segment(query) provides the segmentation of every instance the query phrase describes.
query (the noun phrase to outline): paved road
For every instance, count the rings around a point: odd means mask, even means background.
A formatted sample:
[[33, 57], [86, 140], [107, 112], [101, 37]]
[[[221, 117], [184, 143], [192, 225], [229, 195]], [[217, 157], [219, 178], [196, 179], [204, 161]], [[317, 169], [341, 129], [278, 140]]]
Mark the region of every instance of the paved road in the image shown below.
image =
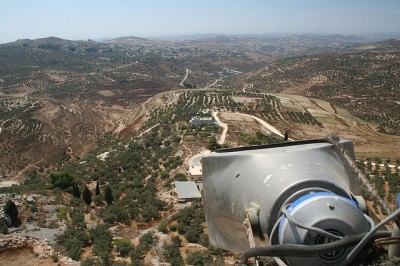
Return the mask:
[[188, 77], [188, 75], [191, 71], [191, 70], [185, 67], [185, 70], [186, 72], [184, 77], [180, 84], [180, 86], [184, 86], [184, 83]]
[[201, 160], [203, 156], [204, 155], [210, 153], [210, 151], [209, 150], [205, 150], [200, 153], [191, 157], [188, 162], [189, 166], [189, 174], [197, 176], [202, 175], [202, 169]]

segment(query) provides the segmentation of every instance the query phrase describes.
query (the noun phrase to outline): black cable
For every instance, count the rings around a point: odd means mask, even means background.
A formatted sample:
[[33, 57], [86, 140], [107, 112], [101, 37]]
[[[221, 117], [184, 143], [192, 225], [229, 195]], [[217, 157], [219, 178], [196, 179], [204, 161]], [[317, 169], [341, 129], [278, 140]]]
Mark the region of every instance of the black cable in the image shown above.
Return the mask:
[[[266, 256], [273, 257], [283, 257], [287, 256], [294, 257], [313, 257], [319, 254], [328, 252], [334, 250], [338, 250], [357, 245], [368, 233], [363, 233], [356, 235], [343, 237], [343, 238], [337, 241], [325, 244], [315, 245], [288, 244], [283, 244], [271, 246], [264, 246], [252, 248], [245, 251], [241, 256], [243, 262], [252, 257]], [[385, 231], [377, 231], [370, 240], [374, 240], [380, 238], [387, 237], [391, 236], [391, 232]]]
[[400, 215], [400, 209], [397, 209], [378, 224], [374, 227], [373, 227], [371, 231], [367, 233], [367, 234], [348, 255], [347, 257], [347, 261], [350, 262], [352, 261], [363, 248], [366, 243], [370, 241], [368, 240], [373, 237], [374, 233], [378, 231], [380, 227], [381, 227], [386, 224], [392, 220], [396, 218]]

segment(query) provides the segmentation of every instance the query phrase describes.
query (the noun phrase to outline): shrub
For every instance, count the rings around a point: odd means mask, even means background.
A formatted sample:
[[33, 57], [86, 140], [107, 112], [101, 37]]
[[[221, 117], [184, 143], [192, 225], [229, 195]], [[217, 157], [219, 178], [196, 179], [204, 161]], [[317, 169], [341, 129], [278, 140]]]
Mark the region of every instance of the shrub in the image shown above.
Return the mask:
[[173, 237], [172, 239], [172, 243], [168, 245], [169, 244], [164, 244], [163, 249], [163, 254], [166, 260], [172, 264], [170, 265], [184, 265], [184, 262], [181, 256], [179, 248], [181, 246], [181, 242], [179, 238], [180, 237]]
[[104, 198], [107, 204], [110, 205], [112, 204], [114, 199], [113, 198], [112, 191], [109, 185], [107, 185], [104, 192]]
[[162, 219], [158, 225], [157, 228], [160, 232], [165, 233], [169, 232], [168, 231], [168, 221], [166, 219]]
[[84, 215], [82, 211], [76, 208], [73, 209], [73, 210], [69, 212], [72, 222], [73, 225], [77, 227], [84, 228], [86, 228], [86, 224], [84, 220]]
[[128, 256], [133, 249], [133, 247], [130, 240], [128, 239], [117, 239], [119, 240], [115, 240], [114, 243], [116, 247], [116, 251], [119, 252], [122, 257], [128, 257]]
[[86, 232], [81, 229], [78, 228], [68, 227], [64, 232], [59, 238], [59, 243], [63, 245], [67, 251], [68, 256], [78, 261], [80, 257], [82, 253], [81, 247], [82, 248], [88, 245], [88, 237], [86, 233]]
[[66, 207], [59, 207], [61, 208], [57, 208], [56, 213], [57, 211], [57, 218], [60, 220], [67, 220], [67, 213], [68, 211]]
[[191, 252], [187, 255], [186, 259], [186, 263], [192, 265], [213, 265], [214, 260], [212, 255], [211, 254], [208, 250], [205, 250], [201, 251], [197, 251]]
[[142, 208], [141, 213], [142, 217], [145, 222], [148, 222], [152, 220], [152, 219], [156, 219], [160, 218], [160, 214], [159, 209], [155, 206], [149, 203], [145, 203]]
[[173, 232], [176, 232], [178, 228], [177, 229], [177, 224], [175, 223], [173, 223], [169, 225], [169, 230]]
[[103, 203], [103, 197], [100, 195], [95, 195], [94, 198], [94, 202], [96, 206], [101, 206]]
[[18, 227], [21, 223], [18, 210], [15, 204], [12, 200], [7, 200], [4, 206], [4, 213], [10, 218], [11, 222], [11, 226], [16, 227]]
[[8, 227], [5, 222], [1, 221], [0, 224], [0, 233], [6, 235], [4, 234], [8, 234]]
[[182, 173], [178, 173], [174, 175], [175, 182], [176, 181], [187, 181], [188, 179], [186, 175]]
[[118, 204], [115, 204], [104, 207], [104, 208], [101, 212], [102, 217], [104, 221], [105, 222], [111, 224], [118, 223], [116, 222], [123, 223], [128, 225], [130, 224], [130, 220], [129, 215], [125, 208]]
[[189, 242], [194, 243], [198, 243], [201, 235], [202, 232], [203, 234], [203, 227], [198, 223], [192, 223], [190, 227], [187, 230], [185, 234], [185, 237]]
[[51, 173], [50, 176], [50, 181], [53, 186], [54, 187], [58, 187], [62, 189], [66, 189], [70, 187], [74, 184], [74, 179], [71, 174], [65, 171], [59, 171], [61, 172]]
[[185, 265], [184, 261], [183, 261], [182, 257], [178, 256], [180, 257], [175, 257], [171, 259], [170, 264], [171, 262], [171, 266], [181, 266]]
[[107, 227], [103, 224], [99, 225], [98, 224], [95, 228], [90, 231], [90, 236], [94, 244], [94, 247], [92, 252], [101, 258], [103, 262], [103, 264], [107, 265], [112, 258], [113, 257], [111, 252], [112, 250], [112, 237], [111, 233]]
[[86, 185], [84, 185], [83, 192], [83, 196], [82, 194], [83, 199], [87, 205], [90, 205], [92, 201], [92, 195], [90, 191]]

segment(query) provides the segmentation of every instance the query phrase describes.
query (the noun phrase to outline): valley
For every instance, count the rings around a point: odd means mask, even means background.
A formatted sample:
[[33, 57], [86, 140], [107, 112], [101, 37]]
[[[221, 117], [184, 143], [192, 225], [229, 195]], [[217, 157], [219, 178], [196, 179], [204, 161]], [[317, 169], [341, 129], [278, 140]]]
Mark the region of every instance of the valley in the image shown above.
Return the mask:
[[[213, 36], [182, 41], [150, 40], [133, 37], [120, 38], [102, 42], [65, 40], [53, 37], [34, 40], [21, 40], [0, 46], [0, 59], [4, 66], [0, 70], [0, 183], [19, 182], [19, 186], [5, 186], [0, 189], [1, 193], [16, 202], [22, 222], [21, 228], [9, 228], [8, 235], [37, 237], [46, 232], [53, 250], [44, 263], [50, 265], [49, 258], [62, 265], [98, 265], [106, 263], [118, 265], [185, 265], [201, 260], [214, 265], [233, 265], [239, 255], [209, 246], [201, 199], [181, 203], [174, 188], [175, 182], [199, 178], [191, 175], [192, 156], [218, 147], [238, 147], [283, 142], [284, 131], [293, 140], [321, 139], [333, 134], [353, 141], [359, 169], [374, 177], [370, 180], [391, 208], [398, 188], [400, 148], [400, 103], [399, 46], [397, 40], [371, 40], [363, 38], [336, 36], [249, 37]], [[192, 124], [193, 117], [209, 119], [215, 116], [227, 127], [221, 127], [216, 124]], [[383, 215], [371, 198], [368, 203], [377, 215]], [[23, 244], [19, 253], [32, 257]], [[65, 263], [65, 256], [72, 258], [73, 262]], [[262, 121], [273, 126], [267, 128]]]

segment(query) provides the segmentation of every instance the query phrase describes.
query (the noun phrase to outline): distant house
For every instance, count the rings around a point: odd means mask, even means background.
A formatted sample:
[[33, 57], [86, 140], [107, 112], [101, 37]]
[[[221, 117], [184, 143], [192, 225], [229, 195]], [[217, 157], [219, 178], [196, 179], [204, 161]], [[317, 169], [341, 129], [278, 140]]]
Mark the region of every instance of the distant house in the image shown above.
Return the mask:
[[193, 181], [177, 181], [176, 180], [175, 185], [176, 192], [179, 198], [179, 201], [185, 202], [185, 201], [193, 199], [201, 198], [201, 195], [195, 182]]
[[191, 118], [190, 123], [195, 126], [202, 125], [210, 125], [214, 123], [214, 121], [213, 117], [198, 117], [196, 116]]

